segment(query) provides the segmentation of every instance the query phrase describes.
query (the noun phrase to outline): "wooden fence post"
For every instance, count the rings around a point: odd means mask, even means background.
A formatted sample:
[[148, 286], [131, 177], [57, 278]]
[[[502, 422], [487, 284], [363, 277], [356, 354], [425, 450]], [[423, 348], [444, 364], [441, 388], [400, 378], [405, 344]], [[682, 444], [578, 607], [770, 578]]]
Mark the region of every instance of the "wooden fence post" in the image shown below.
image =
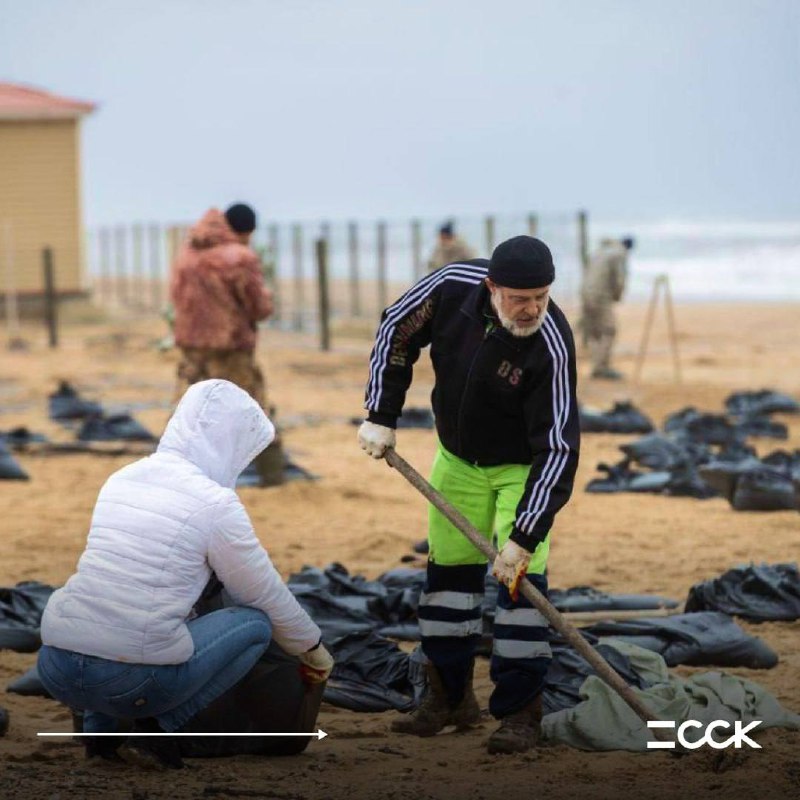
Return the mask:
[[107, 227], [102, 227], [99, 232], [99, 241], [100, 253], [98, 294], [98, 298], [104, 302], [108, 303], [111, 295], [111, 288], [110, 281], [112, 258], [112, 239], [111, 230]]
[[20, 325], [13, 238], [12, 233], [12, 224], [10, 220], [5, 220], [4, 233], [5, 267], [4, 271], [5, 283], [5, 312], [8, 335], [8, 345], [10, 349], [21, 348], [23, 343], [20, 337]]
[[144, 229], [142, 223], [137, 223], [132, 226], [132, 272], [131, 285], [133, 298], [133, 306], [138, 307], [143, 306], [143, 260], [144, 238]]
[[280, 284], [280, 270], [279, 266], [280, 250], [280, 233], [278, 224], [274, 223], [268, 226], [268, 245], [270, 256], [272, 260], [272, 284], [274, 308], [273, 319], [279, 326], [282, 318], [282, 288]]
[[114, 283], [115, 292], [118, 302], [123, 305], [127, 305], [128, 300], [127, 281], [126, 246], [126, 228], [122, 225], [118, 225], [115, 231], [115, 261], [114, 270], [115, 274]]
[[316, 251], [318, 286], [318, 301], [320, 332], [320, 349], [325, 352], [330, 351], [329, 294], [327, 266], [328, 250], [328, 241], [321, 236], [316, 242]]
[[578, 212], [578, 252], [583, 277], [588, 267], [589, 259], [588, 215], [584, 209]]
[[294, 281], [293, 312], [293, 328], [297, 331], [302, 331], [304, 327], [304, 286], [303, 263], [303, 233], [301, 224], [293, 224], [293, 235]]
[[383, 220], [377, 223], [377, 263], [378, 315], [382, 312], [388, 304], [387, 267], [387, 224]]
[[151, 285], [150, 300], [153, 310], [160, 312], [163, 301], [163, 282], [161, 256], [162, 255], [161, 242], [161, 231], [158, 224], [153, 223], [149, 225], [148, 231], [149, 247], [149, 270]]
[[43, 249], [42, 254], [43, 260], [45, 307], [45, 321], [48, 329], [49, 347], [55, 349], [58, 345], [57, 316], [57, 303], [52, 249], [48, 247]]
[[413, 278], [414, 282], [418, 281], [422, 276], [423, 272], [422, 251], [422, 233], [420, 220], [415, 219], [411, 221], [411, 238], [412, 252]]
[[349, 280], [349, 291], [350, 311], [351, 317], [360, 317], [362, 312], [360, 298], [359, 259], [359, 247], [358, 224], [356, 221], [351, 221], [348, 225]]
[[487, 248], [486, 256], [489, 257], [494, 249], [496, 238], [496, 230], [495, 217], [491, 215], [486, 217], [485, 224], [486, 250]]

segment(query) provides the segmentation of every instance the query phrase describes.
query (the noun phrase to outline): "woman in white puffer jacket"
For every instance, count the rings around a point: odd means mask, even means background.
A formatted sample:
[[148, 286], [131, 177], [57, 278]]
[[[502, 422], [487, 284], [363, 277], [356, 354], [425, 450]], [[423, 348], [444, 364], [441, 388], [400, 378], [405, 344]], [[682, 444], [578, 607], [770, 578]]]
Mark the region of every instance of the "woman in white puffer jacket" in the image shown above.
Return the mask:
[[[234, 384], [223, 380], [207, 380], [189, 387], [170, 419], [155, 454], [122, 468], [107, 480], [98, 497], [85, 550], [74, 575], [49, 600], [42, 619], [39, 670], [44, 685], [57, 699], [74, 708], [83, 708], [85, 732], [115, 732], [119, 718], [143, 719], [139, 731], [175, 731], [249, 672], [273, 638], [288, 653], [299, 657], [307, 680], [327, 679], [333, 662], [320, 640], [320, 631], [288, 589], [255, 535], [251, 522], [233, 487], [239, 474], [274, 438], [274, 427], [256, 402]], [[237, 605], [191, 620], [192, 609], [214, 570]], [[139, 737], [137, 750], [149, 749], [164, 766], [179, 766], [179, 758]], [[97, 754], [108, 757], [114, 751], [98, 745]]]

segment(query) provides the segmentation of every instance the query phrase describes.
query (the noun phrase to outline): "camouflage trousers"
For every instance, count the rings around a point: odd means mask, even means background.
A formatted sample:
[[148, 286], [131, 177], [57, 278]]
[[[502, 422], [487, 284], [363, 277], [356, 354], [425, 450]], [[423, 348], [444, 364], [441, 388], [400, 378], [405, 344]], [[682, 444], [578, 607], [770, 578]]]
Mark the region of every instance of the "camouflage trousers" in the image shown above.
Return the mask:
[[613, 345], [616, 335], [616, 323], [614, 311], [611, 303], [594, 303], [584, 300], [583, 305], [581, 323], [583, 334], [589, 350], [593, 371], [609, 369], [610, 365]]
[[256, 362], [253, 351], [218, 350], [203, 348], [181, 348], [181, 358], [177, 371], [177, 390], [180, 397], [190, 385], [207, 379], [222, 379], [230, 381], [251, 395], [262, 408], [267, 409], [265, 384], [263, 374]]
[[[232, 382], [248, 393], [270, 416], [274, 413], [267, 405], [266, 389], [263, 374], [256, 362], [253, 351], [216, 350], [204, 348], [181, 348], [181, 359], [178, 365], [177, 378], [179, 397], [183, 394], [189, 386], [200, 381], [210, 379], [223, 379]], [[276, 438], [270, 446], [255, 457], [254, 462], [263, 486], [280, 485], [283, 481], [285, 462], [280, 433], [276, 433]]]

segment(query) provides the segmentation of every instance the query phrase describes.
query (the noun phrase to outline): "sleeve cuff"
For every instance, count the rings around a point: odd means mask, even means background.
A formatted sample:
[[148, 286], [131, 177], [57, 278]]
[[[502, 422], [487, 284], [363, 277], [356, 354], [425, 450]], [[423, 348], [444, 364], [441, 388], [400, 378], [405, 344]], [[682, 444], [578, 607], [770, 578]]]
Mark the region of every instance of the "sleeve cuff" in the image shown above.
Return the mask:
[[367, 418], [369, 422], [389, 428], [396, 429], [397, 425], [397, 415], [373, 411], [369, 411]]
[[535, 534], [527, 534], [519, 530], [515, 525], [509, 537], [509, 539], [532, 554], [540, 543], [543, 541], [546, 535]]

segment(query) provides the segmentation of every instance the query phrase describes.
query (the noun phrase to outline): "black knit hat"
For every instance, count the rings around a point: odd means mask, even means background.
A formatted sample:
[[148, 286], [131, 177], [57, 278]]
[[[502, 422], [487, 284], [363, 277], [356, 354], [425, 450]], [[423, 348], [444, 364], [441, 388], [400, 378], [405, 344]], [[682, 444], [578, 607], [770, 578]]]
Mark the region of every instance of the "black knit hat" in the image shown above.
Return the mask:
[[538, 239], [523, 234], [504, 241], [495, 248], [489, 261], [488, 276], [496, 285], [510, 288], [525, 289], [541, 288], [552, 284], [555, 278], [555, 270], [551, 252], [545, 243]]
[[256, 213], [250, 206], [242, 203], [236, 203], [228, 208], [225, 212], [225, 217], [230, 227], [237, 233], [250, 233], [256, 229]]

